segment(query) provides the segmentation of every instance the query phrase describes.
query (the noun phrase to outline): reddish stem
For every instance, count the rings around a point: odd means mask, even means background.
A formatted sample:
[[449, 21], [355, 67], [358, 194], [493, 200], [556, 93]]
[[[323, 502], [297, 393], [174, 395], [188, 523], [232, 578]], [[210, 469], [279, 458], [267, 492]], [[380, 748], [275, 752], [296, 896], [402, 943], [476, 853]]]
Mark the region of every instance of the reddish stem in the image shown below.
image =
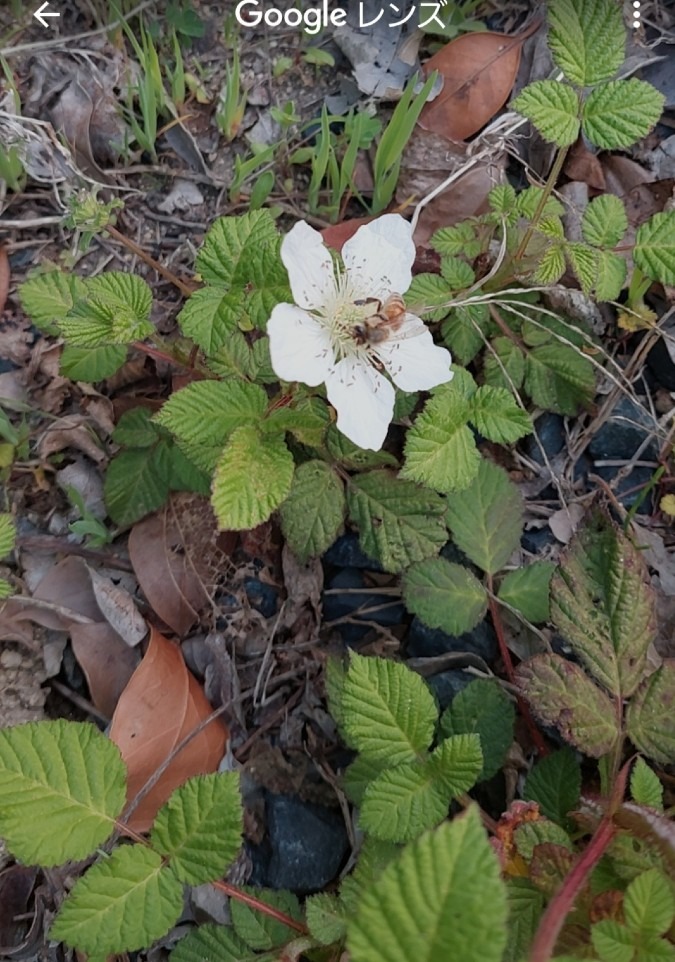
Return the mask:
[[304, 935], [308, 935], [308, 930], [305, 925], [292, 918], [279, 910], [242, 891], [235, 886], [223, 881], [216, 881], [211, 884], [218, 889], [230, 897], [245, 904], [254, 909], [284, 924], [298, 932]]
[[575, 900], [585, 883], [590, 873], [605, 852], [616, 831], [611, 815], [607, 814], [602, 820], [587, 847], [565, 879], [560, 889], [549, 904], [540, 922], [530, 953], [528, 962], [548, 962], [552, 955], [558, 937], [567, 916], [571, 910]]
[[[508, 680], [512, 685], [516, 686], [513, 664], [510, 651], [507, 645], [499, 606], [494, 597], [493, 590], [492, 577], [488, 576], [488, 601], [490, 613], [497, 637], [501, 657], [504, 664]], [[528, 704], [521, 695], [516, 695], [518, 707], [527, 725], [532, 741], [541, 757], [548, 755], [549, 751], [530, 711]]]

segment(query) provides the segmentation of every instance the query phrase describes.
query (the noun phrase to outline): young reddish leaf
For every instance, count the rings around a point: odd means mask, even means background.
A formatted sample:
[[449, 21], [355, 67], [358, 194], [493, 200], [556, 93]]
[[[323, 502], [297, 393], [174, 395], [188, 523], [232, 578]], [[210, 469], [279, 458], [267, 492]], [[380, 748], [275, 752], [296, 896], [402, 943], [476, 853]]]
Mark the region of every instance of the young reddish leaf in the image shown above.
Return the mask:
[[519, 67], [522, 44], [539, 26], [538, 20], [519, 35], [510, 37], [502, 34], [487, 32], [465, 34], [447, 44], [426, 62], [425, 69], [427, 76], [436, 69], [444, 78], [443, 90], [433, 101], [425, 105], [418, 123], [424, 130], [431, 130], [451, 140], [459, 141], [467, 139], [487, 123], [502, 108], [510, 94]]
[[608, 753], [615, 743], [619, 733], [614, 706], [608, 696], [595, 685], [579, 666], [553, 654], [538, 655], [519, 665], [515, 674], [535, 715], [545, 723], [555, 725], [566, 740], [592, 757], [599, 757]]
[[[181, 741], [209, 716], [212, 710], [199, 684], [186, 668], [180, 649], [153, 629], [146, 655], [120, 698], [111, 724], [110, 737], [118, 746], [128, 769], [128, 802], [132, 799]], [[216, 770], [225, 750], [227, 730], [217, 718], [198, 734], [179, 752], [129, 817], [128, 824], [133, 830], [143, 832], [149, 829], [157, 812], [175, 789], [193, 775], [210, 773]]]

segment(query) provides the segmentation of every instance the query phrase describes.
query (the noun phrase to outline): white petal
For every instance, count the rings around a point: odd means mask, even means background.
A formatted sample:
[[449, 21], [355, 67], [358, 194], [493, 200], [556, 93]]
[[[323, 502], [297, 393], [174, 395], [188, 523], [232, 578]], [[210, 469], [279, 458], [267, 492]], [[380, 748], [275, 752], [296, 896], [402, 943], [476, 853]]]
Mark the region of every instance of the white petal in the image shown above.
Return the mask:
[[270, 353], [272, 366], [279, 379], [286, 381], [300, 381], [313, 387], [324, 381], [334, 362], [334, 356], [328, 332], [311, 316], [296, 306], [286, 303], [280, 303], [275, 306], [268, 321], [267, 330], [270, 341]]
[[299, 306], [310, 309], [320, 307], [333, 297], [336, 287], [335, 274], [331, 256], [323, 241], [321, 234], [303, 221], [298, 221], [284, 238], [281, 245], [281, 259], [288, 272], [291, 289], [294, 299]]
[[326, 380], [327, 398], [337, 411], [337, 428], [355, 444], [364, 449], [379, 450], [384, 442], [393, 415], [395, 392], [390, 382], [370, 365], [353, 357], [346, 357], [337, 364]]
[[342, 257], [357, 296], [376, 297], [383, 300], [391, 293], [405, 294], [412, 282], [412, 267], [415, 257], [415, 251], [410, 224], [398, 214], [386, 214], [363, 226], [342, 246]]
[[404, 391], [428, 390], [452, 379], [453, 373], [450, 369], [452, 359], [449, 351], [434, 344], [431, 333], [420, 319], [413, 315], [407, 313], [406, 320], [393, 339], [376, 345], [374, 351], [397, 386]]

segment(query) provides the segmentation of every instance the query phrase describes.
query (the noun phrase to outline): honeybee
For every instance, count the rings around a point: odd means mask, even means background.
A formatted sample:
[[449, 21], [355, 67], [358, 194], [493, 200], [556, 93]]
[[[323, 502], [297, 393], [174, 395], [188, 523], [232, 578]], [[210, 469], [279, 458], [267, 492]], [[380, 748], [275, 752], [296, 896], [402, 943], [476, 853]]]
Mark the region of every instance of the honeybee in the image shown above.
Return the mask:
[[397, 294], [391, 294], [383, 301], [374, 297], [353, 301], [356, 306], [372, 307], [372, 313], [364, 316], [363, 320], [355, 324], [352, 330], [352, 335], [356, 343], [360, 346], [380, 344], [390, 339], [391, 335], [398, 331], [406, 318], [406, 310], [404, 302], [401, 296]]

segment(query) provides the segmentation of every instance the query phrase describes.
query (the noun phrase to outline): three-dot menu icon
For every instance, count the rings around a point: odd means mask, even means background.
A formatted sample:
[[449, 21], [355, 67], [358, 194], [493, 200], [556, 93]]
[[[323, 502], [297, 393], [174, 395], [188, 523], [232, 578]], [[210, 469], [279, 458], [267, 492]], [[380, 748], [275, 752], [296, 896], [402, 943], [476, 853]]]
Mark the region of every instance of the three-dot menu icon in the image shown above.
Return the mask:
[[637, 30], [640, 26], [640, 10], [641, 4], [640, 0], [634, 0], [633, 5], [633, 14], [634, 18], [633, 23], [633, 27]]

